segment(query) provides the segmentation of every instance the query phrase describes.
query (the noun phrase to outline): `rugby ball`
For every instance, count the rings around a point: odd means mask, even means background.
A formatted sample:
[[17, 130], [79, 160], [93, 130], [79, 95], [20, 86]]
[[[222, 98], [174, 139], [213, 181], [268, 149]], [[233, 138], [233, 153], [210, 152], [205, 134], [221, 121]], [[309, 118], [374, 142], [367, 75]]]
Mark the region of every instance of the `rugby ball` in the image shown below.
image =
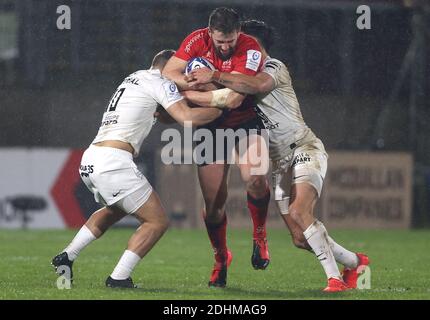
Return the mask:
[[212, 70], [215, 70], [215, 68], [209, 61], [204, 58], [200, 57], [196, 57], [191, 59], [187, 62], [187, 64], [185, 70], [185, 74], [188, 75], [192, 70], [200, 68], [208, 68]]

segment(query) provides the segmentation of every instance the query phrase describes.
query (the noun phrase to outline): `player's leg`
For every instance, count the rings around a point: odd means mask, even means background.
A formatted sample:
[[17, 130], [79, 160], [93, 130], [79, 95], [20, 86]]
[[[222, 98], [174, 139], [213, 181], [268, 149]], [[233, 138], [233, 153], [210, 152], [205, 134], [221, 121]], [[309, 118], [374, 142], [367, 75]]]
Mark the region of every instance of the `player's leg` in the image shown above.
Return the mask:
[[326, 274], [328, 281], [328, 285], [325, 291], [343, 291], [347, 289], [347, 287], [343, 282], [335, 259], [327, 238], [328, 236], [327, 232], [323, 224], [314, 218], [313, 211], [317, 198], [317, 192], [314, 187], [306, 183], [300, 183], [292, 185], [292, 200], [289, 207], [289, 214], [294, 221], [296, 223], [304, 230], [303, 234], [305, 237], [307, 242], [320, 262]]
[[328, 278], [328, 286], [323, 291], [342, 291], [348, 288], [342, 279], [331, 247], [328, 240], [328, 234], [324, 225], [314, 217], [314, 210], [316, 202], [321, 193], [323, 182], [327, 168], [327, 155], [321, 141], [318, 140], [295, 149], [292, 161], [292, 185], [290, 195], [291, 198], [288, 212], [293, 220], [304, 230], [303, 234], [307, 242], [319, 260]]
[[[327, 155], [321, 141], [318, 140], [300, 148], [295, 152], [295, 164], [293, 167], [293, 183], [297, 183], [297, 188], [293, 189], [292, 197], [302, 193], [308, 198], [302, 189], [306, 187], [300, 187], [302, 183], [315, 190], [317, 198], [321, 193], [322, 185], [326, 173], [327, 163]], [[369, 260], [367, 256], [363, 254], [357, 254], [350, 251], [335, 242], [328, 234], [324, 226], [321, 222], [316, 220], [313, 225], [308, 226], [309, 232], [315, 224], [324, 235], [335, 260], [344, 265], [343, 275], [342, 280], [351, 288], [355, 288], [359, 272], [361, 266], [365, 266], [369, 264]], [[304, 229], [304, 235], [309, 234], [305, 228], [310, 221], [310, 217], [306, 222], [296, 216], [294, 220]], [[313, 211], [315, 204], [313, 204], [311, 213], [313, 218]], [[313, 248], [312, 244], [308, 241], [309, 245]], [[327, 289], [330, 291], [330, 285]]]
[[[343, 265], [348, 269], [353, 269], [357, 268], [359, 260], [359, 256], [356, 254], [346, 249], [337, 243], [328, 235], [328, 241], [333, 253], [335, 260], [339, 263]], [[298, 248], [304, 249], [312, 252], [312, 249], [307, 242], [303, 234], [303, 230], [288, 213], [287, 215], [282, 215], [282, 217], [290, 231], [292, 238], [293, 244]]]
[[[327, 239], [336, 262], [343, 264], [345, 267], [343, 273], [343, 280], [349, 286], [347, 287], [355, 288], [357, 280], [357, 269], [359, 265], [365, 265], [369, 264], [367, 256], [360, 254], [356, 254], [344, 248], [336, 242], [327, 234]], [[289, 211], [281, 215], [288, 228], [290, 231], [293, 243], [298, 248], [307, 250], [313, 252], [303, 233], [305, 231], [289, 213]], [[299, 192], [295, 184], [292, 191], [292, 202], [294, 202], [294, 196]]]
[[158, 195], [154, 190], [148, 200], [133, 214], [141, 224], [141, 225], [132, 236], [129, 240], [127, 248], [137, 254], [142, 258], [147, 254], [168, 228], [169, 224], [169, 221]]
[[297, 247], [297, 248], [306, 250], [312, 252], [312, 249], [307, 242], [305, 236], [304, 238], [303, 231], [304, 231], [294, 220], [289, 214], [284, 214], [280, 216], [282, 217], [290, 232], [292, 239], [293, 244]]
[[231, 261], [232, 257], [227, 247], [226, 232], [227, 222], [227, 218], [225, 210], [225, 204], [227, 197], [227, 183], [229, 172], [229, 164], [217, 164], [213, 163], [198, 167], [198, 176], [205, 204], [204, 217], [205, 224], [211, 244], [213, 248], [215, 257], [215, 265], [209, 282], [209, 286], [213, 286], [224, 287], [226, 284], [227, 268]]
[[134, 215], [141, 224], [129, 240], [127, 248], [120, 259], [113, 271], [106, 281], [107, 287], [123, 287], [132, 288], [134, 285], [130, 276], [135, 267], [140, 261], [152, 248], [168, 228], [168, 219], [156, 192], [152, 191], [148, 197], [147, 191], [143, 193], [139, 190], [131, 194], [117, 203], [115, 206], [119, 207], [125, 211]]
[[269, 161], [268, 148], [266, 142], [262, 136], [257, 134], [250, 134], [246, 139], [242, 139], [236, 146], [238, 158], [238, 166], [240, 170], [242, 179], [246, 183], [247, 197], [247, 205], [253, 224], [253, 250], [251, 260], [254, 269], [266, 269], [270, 261], [267, 241], [266, 236], [266, 223], [270, 198], [270, 188], [266, 176], [269, 166]]
[[72, 269], [73, 262], [78, 256], [81, 251], [92, 242], [97, 239], [100, 238], [107, 229], [126, 215], [123, 211], [117, 208], [105, 206], [93, 213], [86, 223], [81, 228], [66, 248], [58, 255], [53, 259], [52, 264], [57, 268], [61, 265], [65, 265]]
[[83, 249], [93, 241], [99, 238], [114, 224], [120, 220], [127, 215], [125, 212], [118, 208], [114, 207], [109, 207], [105, 206], [92, 214], [85, 224], [79, 231], [74, 238], [70, 244], [66, 247], [64, 251], [67, 252], [70, 260], [75, 260], [79, 254], [82, 249]]

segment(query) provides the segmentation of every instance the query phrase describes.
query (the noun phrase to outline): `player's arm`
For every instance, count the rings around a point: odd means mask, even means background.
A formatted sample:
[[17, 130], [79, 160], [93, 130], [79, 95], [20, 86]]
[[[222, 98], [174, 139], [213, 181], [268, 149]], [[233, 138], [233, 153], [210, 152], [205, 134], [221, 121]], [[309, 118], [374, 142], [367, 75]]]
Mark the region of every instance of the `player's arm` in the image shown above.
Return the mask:
[[245, 94], [253, 94], [269, 92], [275, 88], [275, 81], [272, 76], [265, 72], [259, 72], [256, 76], [252, 76], [236, 73], [228, 73], [210, 70], [210, 69], [203, 68], [201, 69], [197, 69], [192, 71], [191, 75], [193, 79], [192, 84], [198, 85], [213, 81], [223, 85], [226, 87], [238, 92]]
[[167, 124], [172, 124], [177, 122], [176, 120], [172, 118], [166, 110], [160, 105], [158, 105], [158, 106], [155, 113], [154, 112], [154, 116], [160, 123]]
[[193, 126], [198, 126], [203, 125], [209, 123], [213, 121], [221, 115], [222, 111], [218, 109], [214, 108], [190, 108], [187, 104], [183, 98], [182, 100], [178, 101], [171, 105], [166, 109], [170, 116], [183, 126], [186, 121], [191, 122]]
[[180, 90], [184, 90], [189, 89], [189, 87], [184, 75], [183, 72], [186, 66], [187, 62], [187, 61], [182, 59], [175, 56], [172, 56], [167, 63], [164, 68], [162, 72], [162, 75], [171, 80], [174, 81], [179, 88]]
[[[225, 108], [234, 109], [240, 106], [246, 96], [246, 94], [238, 92], [231, 88], [224, 88], [208, 92], [190, 91], [184, 92], [184, 96], [191, 102], [198, 105], [205, 107], [210, 107]], [[212, 81], [208, 81], [200, 84], [195, 84], [195, 81], [191, 80], [189, 84], [192, 89], [200, 85], [203, 85]], [[214, 72], [207, 68], [200, 68], [205, 70], [207, 72]], [[233, 70], [232, 74], [239, 75], [241, 74]], [[190, 77], [189, 76], [188, 80], [192, 79]]]
[[172, 118], [182, 125], [189, 121], [195, 126], [202, 125], [211, 122], [221, 115], [222, 111], [218, 109], [198, 108], [190, 108], [183, 96], [178, 90], [177, 85], [172, 81], [167, 79], [154, 77], [153, 85], [150, 91], [152, 96], [157, 103], [163, 107]]
[[182, 93], [187, 99], [189, 101], [200, 106], [205, 107], [226, 108], [233, 109], [239, 107], [243, 101], [245, 97], [245, 95], [234, 91], [228, 88], [221, 89], [205, 92], [190, 90], [182, 92]]

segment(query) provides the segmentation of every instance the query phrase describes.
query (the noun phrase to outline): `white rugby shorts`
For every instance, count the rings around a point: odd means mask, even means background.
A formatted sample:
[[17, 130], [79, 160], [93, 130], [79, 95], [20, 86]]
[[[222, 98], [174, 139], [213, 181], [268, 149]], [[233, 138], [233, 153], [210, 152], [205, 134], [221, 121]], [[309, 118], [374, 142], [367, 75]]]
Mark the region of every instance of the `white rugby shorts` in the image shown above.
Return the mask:
[[103, 205], [114, 205], [120, 208], [127, 213], [131, 214], [137, 211], [148, 199], [152, 192], [152, 187], [143, 174], [138, 169], [130, 152], [115, 148], [91, 145], [83, 154], [79, 171], [81, 178], [87, 187], [94, 195], [95, 201]]
[[[289, 186], [298, 183], [307, 183], [314, 187], [318, 194], [318, 198], [321, 194], [322, 188], [327, 169], [327, 161], [328, 157], [323, 144], [318, 138], [306, 144], [298, 147], [293, 152], [293, 153], [283, 159], [272, 161], [272, 180], [275, 196], [275, 200], [279, 201], [289, 197]], [[288, 174], [291, 167], [291, 175]]]

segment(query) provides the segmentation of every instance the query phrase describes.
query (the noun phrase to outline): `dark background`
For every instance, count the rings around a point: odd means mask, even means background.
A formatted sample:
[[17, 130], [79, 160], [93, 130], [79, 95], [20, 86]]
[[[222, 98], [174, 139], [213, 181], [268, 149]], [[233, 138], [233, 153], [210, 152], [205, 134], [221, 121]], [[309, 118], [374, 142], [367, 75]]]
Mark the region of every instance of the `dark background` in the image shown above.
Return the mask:
[[[277, 30], [277, 41], [270, 55], [287, 62], [306, 122], [321, 139], [329, 150], [390, 150], [411, 152], [414, 157], [414, 227], [430, 226], [430, 88], [429, 73], [430, 13], [429, 2], [399, 1], [286, 1], [225, 1], [73, 0], [0, 0], [0, 147], [53, 147], [86, 148], [96, 134], [101, 116], [112, 93], [126, 75], [136, 70], [148, 68], [154, 53], [166, 48], [176, 49], [184, 37], [195, 29], [207, 26], [209, 13], [216, 7], [227, 6], [235, 8], [243, 18], [255, 18], [265, 20]], [[160, 133], [164, 126], [156, 126], [143, 147], [139, 159], [145, 166], [145, 176], [154, 181], [157, 173], [152, 169], [155, 150], [161, 147]], [[356, 27], [357, 7], [365, 3], [371, 7], [371, 30], [360, 30]], [[56, 12], [59, 5], [70, 5], [72, 19], [71, 30], [59, 30], [56, 23], [59, 16]]]

